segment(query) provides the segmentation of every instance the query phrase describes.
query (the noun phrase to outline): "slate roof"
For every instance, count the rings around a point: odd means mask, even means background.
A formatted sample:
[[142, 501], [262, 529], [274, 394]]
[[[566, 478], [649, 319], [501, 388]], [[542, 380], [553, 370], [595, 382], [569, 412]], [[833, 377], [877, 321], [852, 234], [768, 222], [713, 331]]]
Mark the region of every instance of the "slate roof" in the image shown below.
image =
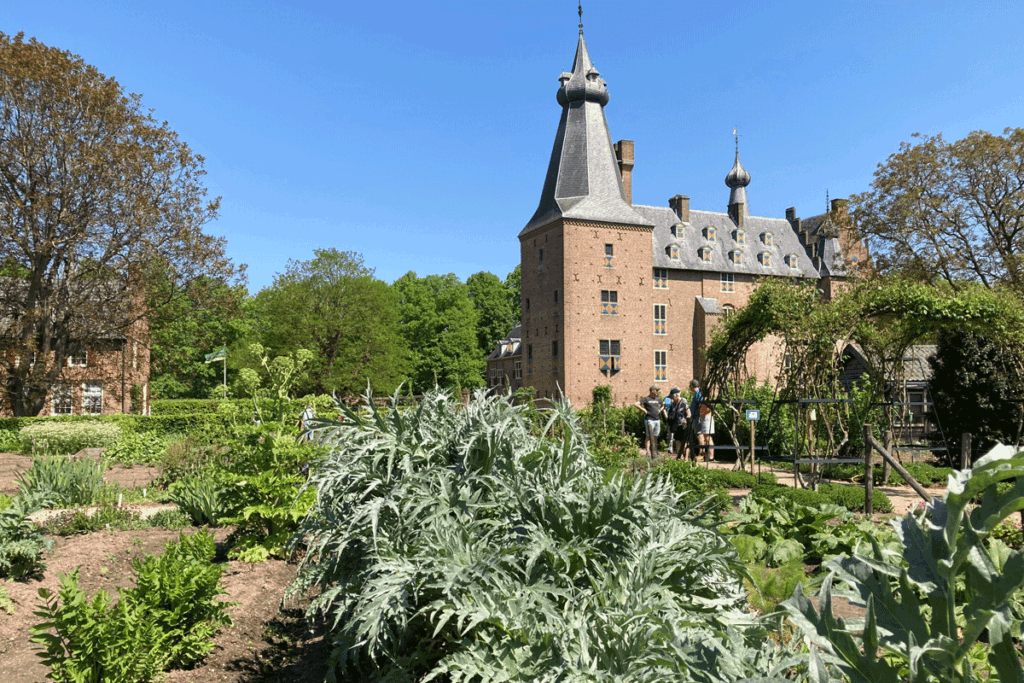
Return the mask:
[[912, 345], [905, 354], [904, 367], [904, 377], [907, 382], [926, 382], [930, 380], [932, 376], [932, 369], [927, 359], [935, 354], [937, 350], [937, 346], [933, 344]]
[[515, 326], [498, 344], [494, 351], [489, 355], [488, 360], [494, 360], [521, 355], [521, 326]]
[[591, 63], [581, 29], [571, 75], [563, 72], [557, 99], [563, 108], [538, 209], [520, 233], [520, 237], [559, 218], [586, 220], [649, 227], [649, 223], [631, 207], [626, 198], [603, 108], [609, 97], [605, 83]]

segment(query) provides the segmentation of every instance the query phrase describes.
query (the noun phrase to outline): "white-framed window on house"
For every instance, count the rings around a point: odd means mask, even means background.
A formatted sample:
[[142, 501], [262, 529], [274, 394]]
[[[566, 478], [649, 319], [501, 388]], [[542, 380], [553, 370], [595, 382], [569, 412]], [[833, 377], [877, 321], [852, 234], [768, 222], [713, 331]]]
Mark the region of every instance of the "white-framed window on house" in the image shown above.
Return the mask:
[[684, 233], [684, 223], [675, 223], [671, 228], [671, 234], [677, 239], [683, 238]]
[[83, 401], [82, 410], [83, 414], [99, 415], [103, 413], [103, 387], [101, 382], [87, 382], [83, 384]]
[[76, 349], [67, 357], [67, 365], [71, 367], [87, 367], [88, 354], [86, 349]]
[[764, 267], [769, 267], [772, 265], [771, 254], [770, 252], [760, 252], [758, 255], [758, 260], [760, 264]]
[[709, 241], [716, 241], [716, 228], [712, 226], [708, 226], [703, 231], [705, 239]]
[[790, 269], [799, 269], [799, 261], [797, 255], [793, 253], [786, 256], [785, 259], [786, 264], [788, 265]]
[[679, 258], [679, 245], [674, 243], [669, 246], [668, 250], [668, 254], [671, 259], [678, 260]]
[[703, 262], [710, 262], [711, 260], [712, 251], [710, 247], [702, 247], [698, 249], [698, 253], [699, 259]]
[[663, 350], [656, 350], [654, 353], [654, 370], [655, 368], [654, 379], [659, 382], [667, 381], [667, 351]]
[[606, 375], [611, 375], [617, 372], [621, 369], [621, 345], [620, 340], [599, 340], [599, 370]]
[[601, 290], [601, 311], [602, 315], [617, 315], [617, 291], [613, 290]]
[[770, 232], [764, 232], [761, 236], [763, 244], [767, 247], [773, 247], [773, 234]]
[[73, 392], [70, 384], [62, 382], [58, 382], [52, 386], [52, 414], [57, 415], [72, 415], [72, 405]]
[[742, 229], [738, 229], [733, 232], [733, 238], [737, 245], [741, 245], [746, 244], [746, 240], [745, 231]]
[[667, 269], [661, 268], [654, 268], [653, 271], [654, 288], [659, 289], [668, 289], [668, 273]]
[[738, 250], [734, 250], [729, 253], [730, 260], [733, 265], [742, 265], [743, 260], [742, 257], [742, 252]]
[[726, 304], [722, 306], [722, 316], [723, 320], [727, 320], [732, 317], [735, 313], [735, 307], [730, 304]]
[[667, 318], [667, 305], [663, 304], [654, 304], [654, 335], [663, 335], [667, 334], [666, 328]]
[[519, 381], [522, 377], [522, 362], [519, 360], [514, 360], [514, 378]]
[[734, 292], [735, 284], [735, 278], [733, 273], [721, 273], [721, 292], [726, 293]]

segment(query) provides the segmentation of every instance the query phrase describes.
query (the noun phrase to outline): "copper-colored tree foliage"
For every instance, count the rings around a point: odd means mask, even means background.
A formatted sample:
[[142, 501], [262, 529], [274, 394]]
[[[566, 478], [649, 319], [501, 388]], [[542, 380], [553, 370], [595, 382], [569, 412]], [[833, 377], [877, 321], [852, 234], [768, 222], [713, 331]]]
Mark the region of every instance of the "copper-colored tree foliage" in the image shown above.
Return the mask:
[[7, 403], [16, 415], [36, 415], [42, 410], [48, 389], [60, 374], [61, 358], [91, 341], [118, 339], [144, 314], [145, 284], [152, 273], [170, 274], [175, 285], [167, 290], [167, 297], [177, 296], [187, 283], [203, 275], [231, 280], [239, 274], [224, 254], [224, 241], [204, 234], [201, 228], [216, 216], [219, 200], [206, 199], [203, 160], [143, 106], [140, 95], [125, 93], [121, 86], [75, 55], [24, 37], [0, 34], [0, 337], [6, 351], [1, 355]]
[[932, 282], [943, 280], [956, 288], [972, 280], [991, 288], [1004, 283], [1019, 293], [1024, 292], [1024, 128], [1006, 128], [1001, 136], [978, 130], [951, 144], [940, 135], [919, 137], [915, 144], [905, 143], [876, 170], [871, 190], [851, 198], [860, 233], [870, 239], [877, 268], [884, 273], [902, 272]]

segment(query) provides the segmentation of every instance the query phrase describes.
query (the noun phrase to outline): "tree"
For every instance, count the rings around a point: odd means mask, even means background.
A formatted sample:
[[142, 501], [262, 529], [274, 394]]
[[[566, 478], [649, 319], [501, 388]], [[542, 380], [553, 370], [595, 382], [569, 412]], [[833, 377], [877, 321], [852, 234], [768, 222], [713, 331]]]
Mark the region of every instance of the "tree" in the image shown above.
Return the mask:
[[1006, 128], [1002, 137], [979, 130], [956, 142], [948, 143], [940, 135], [922, 136], [916, 144], [905, 143], [876, 170], [871, 190], [852, 197], [861, 234], [870, 238], [877, 267], [883, 272], [904, 271], [924, 281], [944, 280], [955, 287], [971, 279], [991, 288], [1003, 282], [1019, 293], [1024, 292], [1024, 128]]
[[504, 283], [509, 300], [509, 303], [513, 311], [513, 325], [521, 325], [521, 265], [517, 264], [514, 270], [508, 274]]
[[476, 331], [477, 313], [469, 296], [468, 287], [453, 274], [419, 277], [411, 271], [396, 280], [393, 286], [399, 297], [401, 305], [401, 332], [407, 341], [412, 355], [412, 378], [415, 390], [422, 392], [434, 387], [435, 382], [440, 386], [450, 388], [471, 388], [482, 386], [485, 360], [479, 356]]
[[285, 273], [277, 276], [272, 286], [261, 291], [255, 298], [254, 307], [263, 342], [276, 356], [304, 348], [313, 351], [314, 357], [307, 366], [305, 378], [295, 381], [298, 393], [336, 393], [350, 396], [365, 391], [368, 381], [376, 392], [391, 393], [405, 377], [408, 367], [408, 354], [406, 342], [399, 332], [400, 317], [397, 297], [387, 284], [375, 278], [359, 254], [332, 249], [314, 250], [315, 257], [308, 261], [289, 261]]
[[224, 345], [230, 347], [251, 334], [253, 321], [247, 314], [248, 293], [244, 285], [231, 285], [221, 279], [199, 278], [184, 287], [184, 295], [176, 298], [170, 297], [166, 289], [175, 286], [170, 280], [151, 285], [150, 300], [170, 302], [163, 305], [150, 305], [151, 394], [155, 398], [208, 398], [222, 382], [222, 369], [220, 363], [209, 364], [205, 362], [205, 355]]
[[497, 276], [487, 272], [479, 272], [468, 277], [466, 283], [470, 298], [478, 314], [477, 329], [477, 339], [481, 358], [486, 359], [500, 341], [512, 328], [515, 318], [508, 291], [505, 285]]
[[[219, 200], [206, 201], [203, 160], [143, 106], [140, 95], [126, 94], [119, 85], [73, 54], [22, 37], [0, 34], [0, 263], [5, 273], [0, 290], [0, 333], [11, 352], [4, 357], [4, 381], [8, 401], [15, 415], [38, 415], [49, 389], [61, 372], [62, 359], [77, 347], [98, 340], [121, 339], [145, 313], [146, 288], [153, 277], [169, 277], [168, 298], [178, 297], [189, 282], [203, 276], [232, 280], [238, 274], [224, 254], [224, 241], [204, 234], [201, 228], [216, 216]], [[33, 353], [41, 362], [17, 362]], [[149, 297], [149, 305], [158, 307], [167, 302]]]

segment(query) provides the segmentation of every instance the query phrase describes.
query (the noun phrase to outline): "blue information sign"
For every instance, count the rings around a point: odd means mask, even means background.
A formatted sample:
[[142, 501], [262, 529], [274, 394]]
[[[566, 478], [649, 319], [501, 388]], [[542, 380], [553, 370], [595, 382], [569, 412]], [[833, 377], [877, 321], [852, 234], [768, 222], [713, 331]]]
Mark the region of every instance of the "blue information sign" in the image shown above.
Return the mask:
[[759, 410], [746, 410], [746, 419], [749, 421], [759, 421]]

